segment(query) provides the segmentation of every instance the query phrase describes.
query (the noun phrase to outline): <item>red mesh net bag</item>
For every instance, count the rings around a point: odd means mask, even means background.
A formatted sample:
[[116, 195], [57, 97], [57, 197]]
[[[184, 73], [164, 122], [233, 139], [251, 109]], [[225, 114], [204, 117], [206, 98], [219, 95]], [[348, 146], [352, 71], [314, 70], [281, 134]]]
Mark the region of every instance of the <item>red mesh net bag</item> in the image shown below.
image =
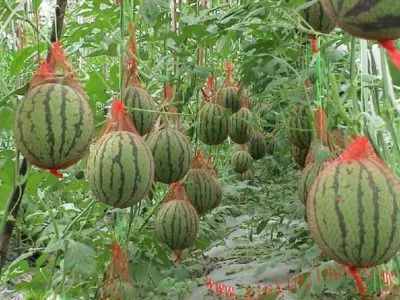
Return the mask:
[[164, 86], [163, 100], [161, 102], [162, 106], [166, 107], [166, 112], [171, 113], [167, 116], [169, 117], [164, 117], [162, 118], [164, 122], [174, 125], [177, 130], [183, 133], [185, 132], [185, 128], [184, 128], [176, 107], [174, 103], [175, 95], [175, 88], [168, 83], [165, 83]]
[[385, 165], [381, 159], [376, 153], [366, 136], [360, 136], [354, 135], [353, 139], [351, 143], [335, 161], [347, 161], [363, 159], [371, 159], [376, 161], [384, 165]]
[[103, 285], [101, 289], [96, 298], [96, 299], [100, 300], [113, 299], [118, 300], [131, 299], [135, 299], [136, 295], [133, 280], [129, 272], [128, 261], [127, 255], [118, 242], [113, 241], [111, 245], [111, 259], [108, 265], [103, 281]]
[[232, 63], [230, 62], [226, 62], [224, 66], [225, 67], [226, 77], [225, 79], [222, 87], [232, 87], [237, 89], [240, 87], [240, 83], [236, 82], [233, 81], [232, 74], [233, 70]]
[[400, 69], [400, 50], [395, 48], [394, 41], [392, 40], [381, 40], [377, 42], [388, 51], [389, 57], [394, 64], [395, 64], [398, 69]]
[[191, 164], [191, 168], [196, 169], [202, 169], [208, 172], [212, 177], [217, 178], [217, 173], [215, 168], [211, 157], [204, 157], [200, 149], [197, 149], [195, 152], [194, 158]]
[[123, 101], [119, 99], [115, 99], [112, 104], [108, 120], [103, 126], [100, 132], [99, 136], [100, 138], [110, 132], [115, 131], [128, 131], [140, 136], [132, 122], [126, 114], [125, 112], [124, 105]]
[[141, 83], [137, 71], [137, 56], [136, 35], [136, 31], [135, 26], [131, 23], [128, 24], [129, 39], [128, 44], [128, 48], [125, 54], [125, 86], [136, 86], [141, 87]]
[[314, 121], [316, 132], [316, 136], [322, 143], [322, 144], [326, 146], [328, 137], [327, 132], [327, 118], [325, 112], [322, 108], [317, 108], [315, 109], [314, 110]]
[[204, 86], [202, 89], [202, 100], [201, 105], [202, 107], [205, 103], [209, 102], [213, 103], [218, 104], [216, 84], [214, 77], [211, 75], [209, 75], [206, 79]]
[[51, 43], [51, 49], [46, 60], [41, 61], [39, 67], [30, 82], [28, 91], [33, 88], [39, 85], [46, 83], [58, 83], [69, 86], [82, 95], [87, 100], [87, 96], [82, 87], [76, 79], [71, 67], [67, 60], [64, 52], [59, 41]]

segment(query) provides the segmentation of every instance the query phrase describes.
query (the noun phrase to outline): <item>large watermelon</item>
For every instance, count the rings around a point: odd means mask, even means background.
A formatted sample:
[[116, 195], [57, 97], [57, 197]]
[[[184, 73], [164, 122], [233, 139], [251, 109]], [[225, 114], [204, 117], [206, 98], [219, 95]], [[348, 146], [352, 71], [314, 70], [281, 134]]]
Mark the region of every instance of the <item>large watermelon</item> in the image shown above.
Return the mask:
[[35, 87], [29, 91], [27, 93], [17, 107], [14, 118], [14, 136], [17, 148], [26, 159], [32, 164], [45, 169], [58, 169], [65, 168], [75, 163], [87, 152], [92, 138], [94, 125], [92, 113], [86, 98], [69, 86], [56, 83], [46, 83]]
[[[300, 14], [309, 25], [316, 31], [323, 33], [328, 34], [333, 30], [335, 26], [332, 22], [325, 14], [323, 10], [319, 1], [312, 5], [300, 11]], [[310, 1], [312, 0], [307, 0]]]
[[87, 177], [89, 186], [96, 197], [101, 201], [113, 207], [125, 208], [139, 202], [149, 191], [153, 182], [154, 172], [154, 161], [150, 150], [142, 138], [128, 131], [113, 131], [100, 138], [95, 145], [91, 147], [87, 165]]
[[220, 144], [225, 141], [228, 135], [228, 116], [226, 115], [223, 107], [219, 105], [212, 103], [207, 102], [200, 110], [199, 113], [198, 136], [200, 140], [204, 143], [208, 145], [216, 145]]
[[331, 163], [322, 171], [313, 184], [307, 200], [307, 214], [310, 230], [314, 240], [326, 256], [337, 261], [342, 264], [354, 267], [372, 267], [386, 262], [396, 254], [400, 247], [400, 186], [398, 181], [376, 155], [365, 137], [358, 137], [335, 162]]
[[167, 184], [180, 180], [184, 177], [189, 169], [192, 155], [191, 152], [191, 147], [189, 141], [182, 133], [175, 129], [171, 128], [166, 128], [158, 131], [150, 137], [148, 143], [154, 157], [155, 169], [155, 180]]
[[183, 184], [188, 198], [198, 213], [198, 214], [202, 214], [210, 210], [218, 205], [221, 201], [222, 194], [222, 190], [220, 185], [218, 181], [213, 178], [206, 170], [198, 168], [193, 168], [195, 169], [190, 169], [186, 176]]
[[249, 152], [242, 150], [237, 150], [232, 153], [231, 158], [231, 164], [235, 172], [239, 173], [243, 173], [249, 169], [251, 167], [253, 160]]
[[155, 218], [155, 230], [157, 238], [173, 250], [182, 250], [191, 246], [196, 238], [199, 222], [198, 215], [194, 207], [188, 201], [179, 199], [175, 200], [169, 201], [162, 205]]
[[267, 150], [267, 147], [265, 139], [262, 133], [256, 130], [254, 130], [251, 135], [250, 139], [248, 143], [248, 149], [251, 156], [254, 160], [258, 160], [263, 158], [266, 154]]
[[400, 1], [394, 0], [325, 0], [321, 0], [322, 6], [328, 17], [339, 27], [350, 34], [357, 37], [374, 40], [392, 40], [400, 38]]
[[292, 109], [287, 123], [287, 136], [290, 142], [295, 146], [302, 148], [307, 148], [310, 146], [312, 137], [312, 130], [308, 120], [306, 107], [298, 104], [295, 104]]
[[248, 142], [251, 130], [251, 123], [252, 115], [249, 109], [243, 106], [238, 112], [233, 114], [229, 119], [229, 136], [234, 143], [240, 144], [244, 144]]
[[223, 87], [219, 93], [219, 97], [220, 97], [219, 101], [224, 107], [228, 109], [233, 113], [237, 112], [241, 109], [242, 105], [241, 99], [238, 88], [232, 85], [230, 86]]
[[[150, 131], [154, 124], [156, 120], [158, 115], [156, 111], [157, 105], [149, 94], [142, 87], [138, 86], [129, 86], [124, 89], [123, 96], [123, 100], [126, 106], [127, 113], [130, 117], [135, 127], [140, 134], [144, 135]], [[135, 110], [135, 108], [139, 109], [141, 110]]]
[[307, 197], [312, 185], [319, 174], [324, 168], [324, 164], [322, 163], [313, 163], [308, 165], [302, 170], [302, 171], [300, 176], [298, 180], [297, 187], [298, 196], [303, 205], [306, 205]]

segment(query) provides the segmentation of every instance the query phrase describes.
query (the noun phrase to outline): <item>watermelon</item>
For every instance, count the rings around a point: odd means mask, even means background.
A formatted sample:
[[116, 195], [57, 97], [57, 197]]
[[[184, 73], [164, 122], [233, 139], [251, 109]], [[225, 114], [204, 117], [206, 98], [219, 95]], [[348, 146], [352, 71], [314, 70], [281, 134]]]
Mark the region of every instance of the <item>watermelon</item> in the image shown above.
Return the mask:
[[277, 142], [274, 136], [274, 133], [272, 132], [268, 132], [266, 135], [266, 151], [268, 155], [273, 155], [277, 146]]
[[228, 116], [226, 115], [222, 106], [212, 103], [207, 102], [202, 107], [199, 112], [198, 137], [204, 143], [208, 145], [216, 145], [220, 144], [225, 141], [228, 135]]
[[321, 0], [322, 6], [327, 16], [339, 27], [348, 33], [354, 36], [366, 39], [375, 40], [392, 40], [400, 38], [400, 1], [394, 0], [369, 0], [371, 1], [363, 0]]
[[358, 137], [338, 159], [328, 165], [316, 179], [310, 191], [307, 201], [307, 216], [312, 238], [326, 256], [344, 265], [355, 267], [372, 267], [386, 262], [396, 254], [400, 247], [400, 186], [398, 181], [376, 155], [365, 137]]
[[267, 146], [265, 140], [265, 139], [262, 133], [258, 131], [253, 131], [253, 132], [248, 143], [248, 149], [251, 156], [254, 160], [258, 160], [263, 158], [266, 154], [267, 150]]
[[228, 130], [229, 136], [234, 143], [240, 144], [244, 144], [248, 142], [251, 130], [251, 123], [252, 115], [249, 109], [243, 106], [238, 112], [233, 114], [229, 119], [229, 126]]
[[[325, 34], [329, 34], [334, 28], [335, 26], [333, 22], [326, 16], [321, 6], [320, 2], [317, 2], [312, 5], [304, 9], [299, 12], [300, 14], [303, 18], [314, 30]], [[312, 0], [307, 0], [310, 1]]]
[[186, 176], [183, 184], [188, 198], [189, 200], [195, 208], [198, 214], [203, 214], [215, 207], [221, 202], [222, 194], [222, 190], [219, 182], [215, 179], [204, 169], [194, 168], [195, 169], [190, 169]]
[[234, 151], [231, 156], [231, 164], [235, 172], [239, 173], [243, 173], [248, 170], [251, 166], [253, 160], [249, 152], [242, 150], [237, 150], [239, 151]]
[[248, 170], [243, 173], [237, 173], [237, 176], [238, 180], [243, 181], [248, 181], [252, 182], [253, 181], [255, 177], [253, 168], [249, 168]]
[[276, 125], [277, 117], [271, 105], [264, 105], [259, 109], [259, 113], [261, 121], [261, 125], [265, 132], [269, 132], [273, 131]]
[[[136, 86], [129, 86], [124, 89], [122, 98], [127, 109], [127, 113], [132, 121], [135, 127], [140, 134], [143, 135], [147, 134], [152, 128], [157, 118], [158, 114], [156, 111], [157, 105], [149, 94], [142, 87], [134, 85]], [[134, 110], [136, 108], [142, 110]]]
[[223, 87], [219, 93], [219, 103], [221, 103], [225, 108], [230, 110], [233, 114], [237, 112], [241, 109], [242, 105], [241, 98], [239, 94], [239, 91], [237, 87], [233, 85]]
[[172, 128], [166, 128], [158, 131], [149, 137], [148, 144], [153, 154], [155, 166], [155, 180], [160, 182], [169, 184], [170, 183], [175, 182], [183, 178], [189, 170], [192, 155], [191, 152], [191, 146], [186, 136], [177, 130]]
[[94, 126], [93, 117], [89, 104], [82, 94], [76, 91], [69, 86], [57, 83], [46, 83], [37, 86], [28, 91], [17, 107], [14, 118], [14, 127], [13, 129], [16, 146], [23, 156], [32, 164], [44, 169], [59, 169], [68, 167], [77, 162], [88, 150], [92, 139]]
[[311, 187], [319, 173], [324, 169], [324, 164], [322, 163], [313, 163], [308, 165], [302, 170], [302, 171], [300, 176], [298, 180], [297, 187], [298, 196], [303, 205], [306, 205], [306, 201]]
[[191, 246], [195, 239], [197, 234], [199, 223], [198, 215], [194, 207], [188, 201], [177, 199], [162, 204], [155, 218], [155, 232], [158, 240], [165, 244], [173, 250], [182, 250]]
[[306, 107], [302, 106], [303, 105], [295, 104], [292, 109], [287, 123], [287, 131], [286, 129], [288, 139], [293, 145], [304, 149], [309, 147], [311, 143], [312, 135], [312, 130], [308, 120]]
[[292, 152], [291, 150], [292, 157], [294, 161], [300, 168], [304, 168], [304, 167], [306, 163], [306, 158], [309, 151], [309, 148], [300, 148], [296, 146], [292, 145]]
[[95, 196], [101, 201], [111, 206], [121, 208], [129, 207], [139, 202], [149, 191], [153, 182], [154, 172], [154, 161], [150, 150], [144, 141], [141, 137], [128, 131], [113, 131], [101, 137], [91, 148], [87, 164], [87, 178], [89, 186]]

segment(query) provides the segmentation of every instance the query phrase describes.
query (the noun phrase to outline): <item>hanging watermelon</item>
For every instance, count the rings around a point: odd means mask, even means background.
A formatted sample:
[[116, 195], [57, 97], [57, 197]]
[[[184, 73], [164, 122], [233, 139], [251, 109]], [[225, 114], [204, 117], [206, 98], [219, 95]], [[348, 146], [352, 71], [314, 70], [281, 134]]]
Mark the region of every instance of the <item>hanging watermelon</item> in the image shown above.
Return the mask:
[[[303, 18], [315, 31], [326, 34], [329, 34], [335, 27], [334, 23], [326, 16], [321, 6], [320, 2], [317, 2], [303, 10], [300, 11], [300, 14]], [[316, 40], [316, 35], [310, 35], [310, 40], [311, 46], [313, 53], [318, 52]], [[310, 2], [311, 0], [307, 0]]]
[[312, 237], [325, 255], [334, 260], [349, 267], [358, 284], [360, 295], [364, 292], [363, 286], [357, 273], [357, 267], [372, 267], [387, 262], [396, 254], [400, 247], [400, 183], [376, 154], [365, 136], [355, 138], [349, 146], [338, 159], [328, 164], [316, 179], [312, 186], [307, 199], [307, 216]]
[[400, 50], [397, 50], [394, 46], [393, 40], [400, 38], [400, 1], [396, 0], [345, 0], [321, 0], [322, 7], [329, 18], [339, 27], [346, 32], [356, 37], [372, 40], [377, 40], [381, 46], [388, 50], [389, 55], [391, 59], [400, 70]]

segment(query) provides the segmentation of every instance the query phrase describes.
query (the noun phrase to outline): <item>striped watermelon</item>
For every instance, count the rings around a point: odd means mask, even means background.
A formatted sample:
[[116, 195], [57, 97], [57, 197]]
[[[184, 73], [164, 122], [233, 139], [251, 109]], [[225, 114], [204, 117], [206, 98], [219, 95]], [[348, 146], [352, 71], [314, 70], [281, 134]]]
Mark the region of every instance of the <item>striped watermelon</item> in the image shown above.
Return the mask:
[[290, 142], [295, 146], [302, 148], [307, 148], [310, 146], [312, 137], [312, 130], [308, 120], [306, 107], [298, 104], [295, 104], [292, 109], [292, 110], [288, 119], [287, 128], [286, 133], [287, 131], [287, 136]]
[[231, 159], [230, 158], [231, 164], [235, 172], [239, 173], [243, 173], [249, 169], [251, 167], [253, 160], [249, 152], [242, 150], [232, 152]]
[[227, 138], [228, 134], [228, 116], [226, 115], [222, 106], [212, 103], [206, 102], [199, 112], [198, 138], [204, 143], [208, 145], [217, 145], [222, 143]]
[[234, 143], [240, 144], [244, 144], [248, 142], [251, 130], [251, 123], [252, 115], [249, 109], [243, 106], [238, 112], [233, 114], [229, 119], [229, 129], [228, 127], [229, 136]]
[[183, 184], [188, 198], [192, 204], [195, 208], [198, 214], [203, 214], [215, 207], [221, 202], [222, 194], [222, 190], [220, 185], [218, 181], [213, 178], [207, 171], [203, 169], [196, 168], [194, 169], [190, 169], [186, 176]]
[[199, 223], [198, 215], [194, 207], [188, 201], [179, 199], [175, 200], [169, 201], [162, 205], [155, 218], [155, 232], [158, 240], [165, 244], [173, 250], [182, 250], [191, 246], [195, 239], [197, 234]]
[[237, 173], [237, 176], [238, 180], [243, 181], [248, 181], [252, 182], [253, 181], [255, 177], [253, 168], [249, 168], [248, 170], [243, 173]]
[[[335, 26], [329, 18], [325, 15], [321, 6], [320, 2], [319, 2], [314, 3], [314, 4], [299, 12], [300, 14], [304, 19], [314, 30], [325, 34], [329, 34], [334, 28]], [[310, 1], [312, 0], [307, 0]]]
[[304, 167], [306, 164], [306, 158], [309, 151], [309, 148], [300, 148], [296, 146], [292, 145], [292, 152], [291, 150], [292, 157], [294, 161], [300, 168], [304, 168]]
[[311, 187], [319, 173], [324, 169], [325, 165], [322, 163], [313, 163], [308, 165], [302, 170], [302, 171], [297, 184], [297, 189], [299, 200], [303, 203], [301, 204], [306, 205], [306, 201]]
[[374, 40], [392, 40], [400, 38], [400, 1], [394, 0], [372, 0], [368, 1], [364, 0], [321, 0], [322, 6], [328, 17], [339, 27], [351, 35], [362, 38]]
[[219, 101], [225, 108], [229, 109], [232, 113], [236, 113], [237, 112], [241, 109], [242, 105], [241, 99], [240, 97], [238, 88], [235, 86], [231, 85], [229, 86], [223, 87], [219, 93], [219, 97], [220, 97]]
[[86, 98], [69, 86], [56, 83], [46, 83], [37, 86], [29, 90], [17, 107], [14, 118], [14, 129], [13, 129], [16, 146], [24, 157], [32, 164], [44, 169], [59, 169], [68, 167], [75, 163], [87, 152], [92, 138], [94, 125], [92, 113]]
[[185, 176], [189, 169], [192, 155], [191, 152], [191, 146], [187, 138], [182, 133], [175, 129], [171, 128], [166, 128], [158, 131], [153, 135], [150, 136], [148, 143], [154, 157], [155, 169], [155, 180], [167, 184], [178, 181]]
[[357, 267], [372, 267], [386, 262], [397, 253], [400, 247], [400, 188], [398, 180], [393, 176], [376, 155], [365, 137], [360, 137], [355, 140], [338, 159], [328, 165], [319, 175], [312, 186], [307, 201], [307, 214], [310, 230], [314, 240], [326, 256], [337, 261], [342, 264]]
[[267, 150], [267, 147], [265, 139], [262, 133], [256, 130], [252, 132], [252, 134], [248, 143], [248, 149], [251, 156], [254, 160], [258, 160], [263, 158], [266, 154]]
[[[149, 112], [152, 111], [156, 111], [157, 105], [149, 94], [142, 87], [134, 85], [136, 86], [129, 86], [124, 89], [123, 96], [123, 100], [125, 105], [127, 109], [127, 113], [130, 117], [135, 127], [140, 134], [143, 135], [147, 134], [153, 126], [158, 116], [157, 112]], [[134, 110], [135, 108], [148, 111]]]
[[271, 105], [262, 105], [260, 109], [259, 108], [259, 113], [261, 121], [261, 125], [265, 132], [269, 132], [273, 131], [276, 125], [277, 117]]
[[101, 201], [113, 207], [123, 208], [134, 205], [141, 200], [149, 191], [153, 182], [154, 172], [154, 161], [150, 150], [141, 137], [130, 132], [126, 131], [113, 131], [100, 138], [95, 145], [91, 147], [87, 165], [87, 178], [89, 186], [96, 197]]
[[273, 132], [268, 132], [266, 135], [266, 151], [268, 155], [273, 155], [277, 146], [277, 142], [276, 140]]

